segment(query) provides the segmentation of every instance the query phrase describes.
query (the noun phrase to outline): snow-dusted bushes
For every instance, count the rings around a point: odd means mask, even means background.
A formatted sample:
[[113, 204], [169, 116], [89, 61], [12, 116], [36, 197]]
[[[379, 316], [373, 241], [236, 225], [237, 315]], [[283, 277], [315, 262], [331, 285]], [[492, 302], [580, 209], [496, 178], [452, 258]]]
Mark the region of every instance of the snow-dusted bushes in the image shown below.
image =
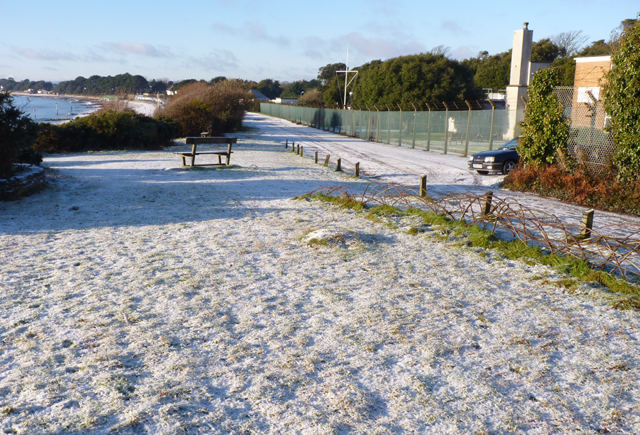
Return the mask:
[[176, 126], [168, 122], [129, 112], [115, 112], [109, 111], [84, 117], [68, 123], [60, 125], [42, 124], [40, 129], [35, 147], [38, 151], [49, 152], [69, 152], [87, 150], [120, 149], [157, 149], [166, 144], [176, 136]]

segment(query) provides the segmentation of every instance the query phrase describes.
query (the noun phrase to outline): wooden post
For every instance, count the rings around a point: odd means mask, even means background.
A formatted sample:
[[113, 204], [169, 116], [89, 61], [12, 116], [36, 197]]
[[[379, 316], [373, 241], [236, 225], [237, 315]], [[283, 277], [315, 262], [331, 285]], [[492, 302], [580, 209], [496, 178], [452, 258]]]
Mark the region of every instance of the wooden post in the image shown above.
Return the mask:
[[329, 164], [330, 155], [327, 155], [325, 159], [324, 167], [325, 166], [326, 168]]
[[591, 233], [593, 224], [594, 210], [592, 209], [583, 213], [582, 218], [581, 231], [578, 239], [587, 239], [591, 237]]
[[297, 145], [296, 152], [296, 154], [300, 154], [300, 145]]
[[482, 211], [482, 215], [485, 216], [490, 215], [491, 211], [491, 205], [493, 192], [491, 191], [490, 191], [486, 193], [485, 197]]
[[314, 161], [317, 165], [318, 161], [318, 151], [315, 151], [314, 160]]
[[427, 175], [423, 175], [420, 180], [420, 196], [422, 197], [426, 197], [427, 193], [426, 191], [427, 179]]
[[296, 142], [292, 141], [292, 151], [290, 152], [295, 152], [295, 143]]
[[287, 137], [285, 144], [285, 149], [289, 148], [288, 147], [288, 139]]
[[303, 157], [303, 146], [301, 146], [300, 149], [300, 156]]
[[358, 161], [355, 165], [355, 177], [358, 178], [359, 178], [359, 163]]
[[342, 171], [341, 168], [341, 160], [339, 157], [337, 160], [336, 172], [340, 172]]

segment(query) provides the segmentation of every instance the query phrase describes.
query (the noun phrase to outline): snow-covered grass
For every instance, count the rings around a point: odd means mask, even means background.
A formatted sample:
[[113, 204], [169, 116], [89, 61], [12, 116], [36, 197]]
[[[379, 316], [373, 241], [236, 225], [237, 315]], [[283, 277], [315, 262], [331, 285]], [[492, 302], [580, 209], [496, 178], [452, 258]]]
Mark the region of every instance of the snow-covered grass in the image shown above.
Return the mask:
[[0, 205], [0, 422], [6, 433], [434, 433], [636, 433], [640, 432], [639, 321], [637, 312], [611, 309], [599, 290], [585, 285], [571, 295], [553, 282], [563, 279], [550, 269], [503, 259], [494, 253], [441, 242], [437, 227], [412, 235], [406, 229], [421, 225], [410, 218], [397, 218], [393, 225], [364, 218], [361, 214], [306, 200], [290, 200], [320, 185], [348, 184], [353, 190], [366, 184], [290, 153], [268, 133], [263, 121], [251, 123], [257, 132], [241, 135], [229, 168], [179, 169], [179, 158], [169, 152], [99, 153], [47, 156], [45, 163], [54, 173], [51, 187], [39, 195]]

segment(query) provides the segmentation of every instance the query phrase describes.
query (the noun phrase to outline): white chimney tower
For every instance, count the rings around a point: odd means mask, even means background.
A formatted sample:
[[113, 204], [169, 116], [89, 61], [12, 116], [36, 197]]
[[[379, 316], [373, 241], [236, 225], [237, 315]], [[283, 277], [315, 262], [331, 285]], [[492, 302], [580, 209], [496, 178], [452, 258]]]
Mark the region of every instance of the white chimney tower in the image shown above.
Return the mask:
[[509, 130], [506, 139], [514, 138], [515, 134], [515, 130], [516, 124], [522, 119], [517, 119], [517, 110], [522, 110], [526, 107], [521, 97], [526, 97], [529, 81], [529, 65], [531, 54], [533, 39], [533, 31], [528, 29], [528, 23], [525, 21], [523, 29], [514, 31], [510, 79], [506, 92], [506, 107], [509, 111]]

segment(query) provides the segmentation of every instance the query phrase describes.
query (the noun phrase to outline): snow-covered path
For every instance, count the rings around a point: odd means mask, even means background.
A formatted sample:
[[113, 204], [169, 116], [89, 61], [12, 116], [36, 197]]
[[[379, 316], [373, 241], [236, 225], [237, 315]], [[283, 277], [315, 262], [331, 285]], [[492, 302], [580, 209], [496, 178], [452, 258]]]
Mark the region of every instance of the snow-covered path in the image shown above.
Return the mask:
[[[318, 203], [289, 199], [319, 186], [346, 184], [355, 189], [367, 184], [285, 151], [273, 120], [252, 116], [246, 122], [253, 132], [240, 134], [230, 168], [179, 169], [179, 157], [167, 152], [112, 152], [47, 156], [45, 163], [54, 173], [50, 189], [19, 201], [0, 204], [0, 423], [5, 433], [317, 433], [638, 433], [640, 429], [640, 320], [637, 312], [611, 309], [606, 292], [587, 286], [570, 293], [556, 282], [563, 277], [544, 267], [506, 260], [495, 254], [439, 241], [437, 228], [412, 236], [407, 229], [420, 223], [405, 218], [390, 225]], [[329, 246], [309, 244], [309, 238], [322, 236]]]

